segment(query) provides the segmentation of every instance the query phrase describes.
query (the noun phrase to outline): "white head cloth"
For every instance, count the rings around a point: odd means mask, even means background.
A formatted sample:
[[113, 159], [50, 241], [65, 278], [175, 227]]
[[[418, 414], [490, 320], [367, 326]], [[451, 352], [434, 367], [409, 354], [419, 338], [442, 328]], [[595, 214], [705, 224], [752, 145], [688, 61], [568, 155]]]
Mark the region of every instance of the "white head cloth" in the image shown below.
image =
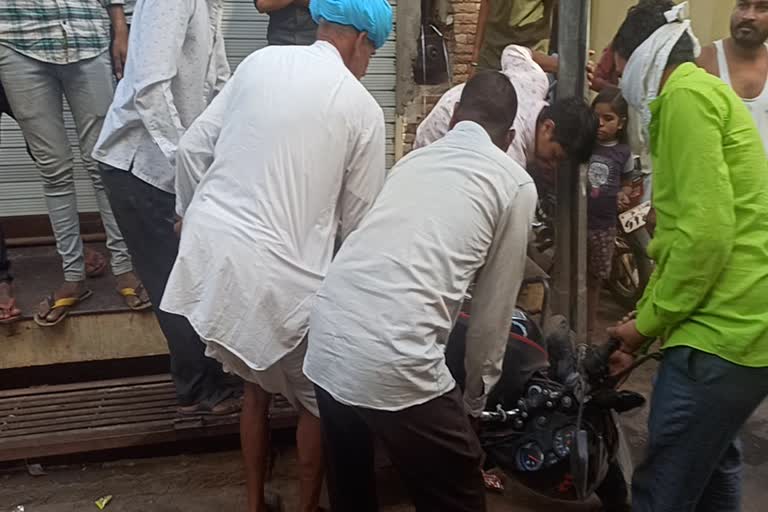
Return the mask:
[[626, 65], [621, 82], [622, 94], [627, 101], [636, 111], [640, 113], [641, 131], [644, 142], [648, 143], [648, 128], [651, 121], [650, 103], [658, 97], [660, 84], [672, 50], [684, 34], [688, 33], [693, 41], [695, 57], [699, 56], [701, 50], [699, 42], [691, 28], [688, 2], [683, 2], [665, 13], [667, 23], [656, 31], [635, 50]]

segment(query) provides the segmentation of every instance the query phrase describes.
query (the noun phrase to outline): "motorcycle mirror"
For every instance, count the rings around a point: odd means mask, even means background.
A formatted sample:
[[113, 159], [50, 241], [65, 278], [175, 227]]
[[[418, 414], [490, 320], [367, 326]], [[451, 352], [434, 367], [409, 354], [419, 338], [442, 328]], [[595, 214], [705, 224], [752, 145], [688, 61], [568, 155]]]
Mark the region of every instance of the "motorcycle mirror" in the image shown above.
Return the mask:
[[571, 460], [572, 471], [574, 478], [574, 483], [578, 499], [582, 501], [588, 499], [589, 465], [589, 445], [588, 432], [581, 428], [576, 435], [575, 450], [572, 451]]

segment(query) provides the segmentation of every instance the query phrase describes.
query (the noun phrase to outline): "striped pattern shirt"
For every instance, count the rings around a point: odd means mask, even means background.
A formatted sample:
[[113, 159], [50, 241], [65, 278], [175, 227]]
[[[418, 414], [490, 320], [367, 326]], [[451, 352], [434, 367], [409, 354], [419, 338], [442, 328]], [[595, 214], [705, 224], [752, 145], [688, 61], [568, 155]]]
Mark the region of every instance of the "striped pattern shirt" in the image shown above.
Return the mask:
[[39, 61], [56, 64], [69, 64], [98, 56], [108, 49], [111, 43], [110, 18], [107, 8], [113, 5], [123, 5], [126, 0], [1, 0], [0, 5], [0, 43], [24, 55]]

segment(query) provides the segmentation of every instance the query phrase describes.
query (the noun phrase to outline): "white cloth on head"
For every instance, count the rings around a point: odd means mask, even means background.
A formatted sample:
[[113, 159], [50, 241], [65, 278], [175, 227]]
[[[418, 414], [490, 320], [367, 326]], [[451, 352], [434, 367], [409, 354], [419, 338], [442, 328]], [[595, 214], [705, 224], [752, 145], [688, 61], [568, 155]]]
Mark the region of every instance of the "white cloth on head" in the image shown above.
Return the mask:
[[266, 370], [295, 349], [306, 335], [312, 301], [330, 265], [339, 224], [343, 238], [354, 229], [376, 199], [385, 179], [386, 134], [383, 110], [360, 82], [345, 66], [339, 51], [328, 42], [320, 41], [311, 46], [272, 46], [254, 53], [241, 63], [229, 83], [184, 135], [179, 146], [176, 185], [177, 213], [184, 217], [179, 253], [165, 290], [161, 309], [186, 317], [203, 340], [230, 352], [252, 370]]
[[700, 45], [691, 28], [691, 24], [687, 17], [687, 2], [683, 2], [666, 13], [667, 23], [659, 28], [634, 51], [626, 65], [621, 81], [622, 94], [630, 106], [639, 112], [643, 142], [647, 145], [648, 139], [647, 131], [651, 121], [650, 103], [658, 97], [661, 81], [671, 53], [674, 47], [686, 32], [693, 40], [695, 57], [700, 54]]
[[[518, 100], [518, 111], [513, 126], [517, 135], [506, 153], [523, 168], [527, 168], [528, 160], [534, 159], [537, 120], [541, 112], [547, 104], [546, 99], [549, 88], [549, 81], [546, 74], [534, 60], [530, 49], [515, 45], [511, 45], [504, 49], [501, 61], [502, 71], [509, 79], [515, 88]], [[452, 88], [443, 95], [430, 113], [418, 127], [413, 149], [418, 149], [428, 145], [443, 137], [448, 131], [454, 109], [460, 100], [465, 84], [461, 84]]]

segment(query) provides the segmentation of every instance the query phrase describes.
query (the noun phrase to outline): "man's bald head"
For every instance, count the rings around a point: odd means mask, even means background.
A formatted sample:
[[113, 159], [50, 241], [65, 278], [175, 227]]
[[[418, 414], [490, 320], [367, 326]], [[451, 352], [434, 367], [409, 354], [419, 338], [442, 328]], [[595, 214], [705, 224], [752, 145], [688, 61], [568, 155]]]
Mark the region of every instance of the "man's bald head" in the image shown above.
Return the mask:
[[506, 151], [513, 139], [514, 133], [511, 129], [517, 114], [518, 104], [516, 90], [507, 77], [500, 72], [492, 71], [484, 71], [477, 74], [466, 83], [461, 98], [454, 111], [451, 127], [463, 121], [472, 121], [483, 127], [497, 146]]

